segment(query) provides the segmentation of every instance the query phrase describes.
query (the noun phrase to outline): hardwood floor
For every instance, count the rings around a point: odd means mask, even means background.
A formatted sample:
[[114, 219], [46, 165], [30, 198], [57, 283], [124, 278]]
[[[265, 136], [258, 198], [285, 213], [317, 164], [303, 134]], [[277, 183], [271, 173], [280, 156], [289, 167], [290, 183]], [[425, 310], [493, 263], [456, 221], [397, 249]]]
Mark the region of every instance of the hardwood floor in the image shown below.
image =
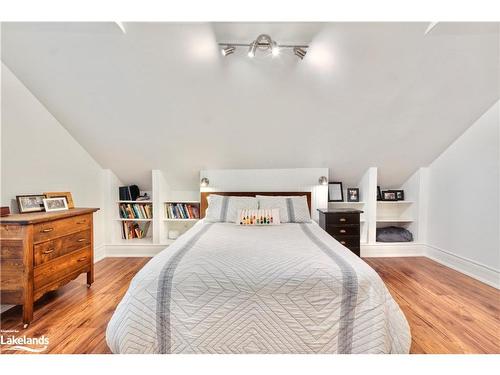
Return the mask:
[[[500, 353], [500, 291], [425, 258], [415, 257], [411, 258], [373, 258], [365, 259], [380, 275], [407, 317], [412, 333], [411, 353]], [[17, 334], [34, 337], [47, 336], [50, 340], [49, 349], [44, 353], [110, 353], [105, 341], [105, 328], [116, 306], [126, 291], [133, 276], [148, 262], [149, 258], [108, 258], [97, 263], [95, 267], [95, 282], [89, 290], [84, 275], [55, 292], [48, 294], [35, 304], [34, 321], [26, 330], [22, 329], [21, 308], [17, 307], [1, 314], [1, 330], [19, 330]]]

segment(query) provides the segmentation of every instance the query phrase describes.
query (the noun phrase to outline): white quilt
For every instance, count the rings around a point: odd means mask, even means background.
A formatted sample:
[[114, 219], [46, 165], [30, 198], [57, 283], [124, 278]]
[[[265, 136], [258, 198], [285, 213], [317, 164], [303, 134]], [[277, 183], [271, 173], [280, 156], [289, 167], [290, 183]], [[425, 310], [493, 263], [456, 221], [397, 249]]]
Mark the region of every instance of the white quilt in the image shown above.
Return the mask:
[[106, 335], [107, 342], [113, 353], [409, 353], [410, 333], [407, 321], [375, 271], [315, 224], [284, 224], [279, 226], [251, 227], [240, 226], [230, 223], [208, 223], [201, 221], [169, 247], [156, 256], [136, 275], [108, 325]]

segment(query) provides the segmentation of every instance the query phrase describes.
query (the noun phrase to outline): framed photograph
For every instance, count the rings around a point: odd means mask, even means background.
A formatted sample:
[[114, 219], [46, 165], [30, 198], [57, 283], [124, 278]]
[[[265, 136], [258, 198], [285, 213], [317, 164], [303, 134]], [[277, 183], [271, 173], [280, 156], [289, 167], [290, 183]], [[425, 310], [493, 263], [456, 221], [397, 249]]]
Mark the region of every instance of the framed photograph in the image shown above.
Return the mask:
[[45, 195], [22, 195], [20, 196], [16, 196], [17, 203], [18, 205], [19, 213], [40, 212], [44, 211], [44, 206], [43, 199], [46, 199]]
[[359, 188], [348, 188], [347, 191], [347, 201], [350, 202], [359, 202]]
[[67, 202], [65, 197], [60, 197], [58, 198], [49, 198], [43, 199], [43, 203], [46, 212], [52, 212], [57, 211], [68, 210], [68, 207]]
[[382, 195], [380, 186], [377, 186], [377, 201], [381, 201], [382, 199]]
[[66, 198], [67, 204], [69, 209], [70, 209], [74, 208], [74, 204], [71, 192], [47, 192], [43, 194], [45, 194], [46, 198], [59, 198], [63, 197]]
[[344, 201], [343, 196], [343, 191], [342, 182], [331, 182], [329, 183], [328, 194], [328, 201], [331, 202], [342, 202]]
[[396, 192], [396, 197], [398, 201], [400, 201], [404, 200], [404, 190], [394, 190], [395, 194]]
[[382, 191], [382, 197], [384, 201], [397, 201], [397, 199], [396, 192], [392, 190]]

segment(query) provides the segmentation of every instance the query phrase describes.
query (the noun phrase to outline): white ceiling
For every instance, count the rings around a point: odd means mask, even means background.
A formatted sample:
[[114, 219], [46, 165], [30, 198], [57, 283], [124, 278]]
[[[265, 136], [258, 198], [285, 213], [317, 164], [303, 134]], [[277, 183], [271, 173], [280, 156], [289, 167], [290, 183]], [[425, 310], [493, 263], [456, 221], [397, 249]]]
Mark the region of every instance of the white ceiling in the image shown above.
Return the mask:
[[[103, 167], [112, 169], [124, 182], [150, 186], [150, 169], [164, 169], [174, 189], [197, 189], [199, 169], [329, 167], [332, 178], [354, 184], [368, 166], [378, 166], [381, 186], [398, 186], [419, 167], [427, 165], [499, 98], [499, 24], [439, 23], [429, 34], [423, 35], [429, 23], [206, 23], [124, 23], [127, 33], [123, 34], [116, 23], [3, 23], [2, 28], [2, 60]], [[243, 50], [226, 58], [221, 57], [216, 42], [249, 42], [261, 33], [268, 33], [280, 43], [310, 42], [311, 48], [303, 62], [287, 52], [276, 58], [260, 55], [251, 60]]]

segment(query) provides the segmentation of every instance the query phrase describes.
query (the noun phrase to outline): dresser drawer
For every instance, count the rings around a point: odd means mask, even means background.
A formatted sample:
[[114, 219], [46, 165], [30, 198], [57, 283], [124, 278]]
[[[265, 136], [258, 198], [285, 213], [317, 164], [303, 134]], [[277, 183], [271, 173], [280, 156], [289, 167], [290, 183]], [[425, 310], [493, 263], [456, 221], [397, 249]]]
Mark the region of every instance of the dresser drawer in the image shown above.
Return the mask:
[[326, 215], [326, 224], [329, 225], [334, 225], [355, 224], [359, 224], [360, 222], [360, 215], [356, 213], [352, 214], [353, 213], [333, 213], [335, 214], [330, 214]]
[[72, 217], [34, 225], [33, 239], [34, 243], [38, 243], [60, 237], [72, 233], [81, 231], [86, 229], [90, 229], [91, 225], [92, 217], [91, 215], [81, 215]]
[[326, 231], [333, 236], [347, 235], [348, 236], [359, 236], [360, 234], [360, 229], [359, 225], [343, 225], [345, 226], [337, 225], [327, 225], [326, 227]]
[[61, 237], [56, 239], [47, 241], [34, 245], [34, 265], [37, 266], [56, 258], [91, 245], [91, 231], [89, 229]]
[[91, 266], [91, 248], [88, 247], [81, 250], [70, 253], [59, 257], [50, 262], [48, 262], [34, 268], [34, 286], [35, 290], [43, 287], [58, 280], [62, 279], [74, 272], [79, 271], [83, 272], [83, 271]]

